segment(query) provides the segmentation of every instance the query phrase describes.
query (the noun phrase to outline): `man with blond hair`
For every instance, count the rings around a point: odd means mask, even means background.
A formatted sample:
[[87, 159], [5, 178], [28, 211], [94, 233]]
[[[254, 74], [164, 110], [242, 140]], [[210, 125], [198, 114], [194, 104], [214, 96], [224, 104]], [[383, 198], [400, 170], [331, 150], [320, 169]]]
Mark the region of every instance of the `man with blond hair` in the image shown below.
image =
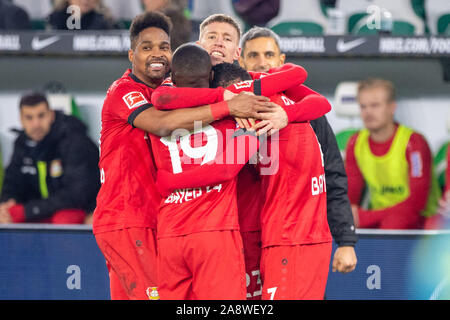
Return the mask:
[[[384, 79], [365, 79], [358, 84], [357, 98], [360, 105], [361, 117], [365, 128], [350, 138], [346, 153], [346, 166], [349, 182], [349, 194], [356, 226], [363, 228], [400, 229], [419, 229], [423, 227], [424, 218], [434, 214], [440, 194], [439, 188], [433, 172], [431, 151], [424, 137], [412, 129], [397, 122], [394, 118], [396, 107], [395, 89], [392, 82]], [[362, 208], [361, 203], [365, 186], [368, 193], [368, 208]]]

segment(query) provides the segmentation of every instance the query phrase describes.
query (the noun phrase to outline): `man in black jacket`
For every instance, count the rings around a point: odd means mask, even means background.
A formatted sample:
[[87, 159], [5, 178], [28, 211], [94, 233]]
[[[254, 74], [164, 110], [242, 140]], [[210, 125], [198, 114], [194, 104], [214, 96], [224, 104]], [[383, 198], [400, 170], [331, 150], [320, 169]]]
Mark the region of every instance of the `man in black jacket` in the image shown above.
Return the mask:
[[[347, 193], [347, 177], [343, 161], [337, 145], [336, 139], [333, 131], [325, 116], [310, 122], [321, 145], [324, 158], [327, 192], [327, 217], [331, 232], [335, 241], [338, 246], [333, 259], [332, 270], [344, 273], [353, 271], [356, 266], [357, 261], [354, 247], [357, 241], [351, 209]], [[278, 36], [268, 28], [254, 27], [247, 32], [242, 38], [241, 45], [241, 56], [239, 60], [240, 63], [247, 71], [266, 72], [271, 68], [280, 66], [284, 63], [285, 55], [281, 53], [280, 49]]]
[[0, 223], [35, 222], [58, 223], [66, 224], [71, 223], [84, 223], [85, 215], [95, 209], [95, 200], [100, 184], [98, 165], [98, 148], [87, 135], [85, 125], [78, 119], [50, 109], [47, 99], [43, 94], [32, 92], [23, 96], [20, 101], [20, 117], [23, 128], [15, 142], [11, 161], [5, 172], [3, 187], [0, 199]]

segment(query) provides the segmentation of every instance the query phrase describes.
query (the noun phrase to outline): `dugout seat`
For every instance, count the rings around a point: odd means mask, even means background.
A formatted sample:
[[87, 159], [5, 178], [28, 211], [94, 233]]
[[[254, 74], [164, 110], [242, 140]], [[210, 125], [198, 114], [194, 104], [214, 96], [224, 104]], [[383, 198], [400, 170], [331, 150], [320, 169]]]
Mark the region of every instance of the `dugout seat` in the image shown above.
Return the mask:
[[399, 35], [421, 35], [425, 33], [425, 22], [420, 16], [423, 11], [420, 0], [398, 0], [394, 1], [388, 0], [338, 0], [336, 4], [337, 8], [343, 11], [347, 18], [347, 29], [349, 34], [377, 34], [381, 21], [381, 14], [382, 10], [388, 10], [392, 15], [392, 34]]
[[19, 6], [25, 10], [28, 14], [30, 18], [31, 27], [35, 30], [43, 30], [46, 28], [47, 20], [48, 15], [52, 12], [53, 8], [53, 4], [52, 0], [38, 0], [40, 1], [32, 0], [13, 0], [13, 3]]
[[414, 9], [413, 0], [373, 0], [373, 4], [380, 8], [384, 8], [388, 10], [392, 15], [393, 21], [393, 28], [392, 33], [399, 35], [423, 35], [425, 32], [425, 24], [423, 20], [418, 15]]
[[361, 129], [354, 124], [356, 119], [360, 119], [360, 111], [356, 96], [357, 96], [357, 89], [358, 83], [350, 81], [345, 81], [338, 84], [335, 91], [334, 100], [333, 110], [335, 111], [337, 117], [341, 117], [350, 119], [351, 123], [350, 127], [343, 129], [336, 133], [336, 137], [339, 149], [341, 153], [343, 159], [345, 159], [345, 152], [348, 141], [351, 136]]
[[80, 116], [78, 108], [72, 95], [67, 93], [48, 93], [47, 96], [48, 101], [51, 108], [51, 109], [56, 110], [62, 111], [64, 113], [68, 115], [72, 115], [78, 117]]
[[327, 18], [320, 0], [304, 0], [300, 1], [294, 0], [280, 0], [280, 9], [278, 15], [267, 23], [267, 27], [271, 28], [276, 33], [281, 36], [319, 35], [323, 34], [327, 27]]
[[190, 18], [192, 23], [193, 29], [193, 38], [197, 41], [199, 32], [198, 28], [202, 21], [209, 16], [213, 14], [219, 13], [226, 14], [232, 17], [240, 26], [243, 33], [247, 27], [243, 21], [235, 11], [231, 0], [212, 1], [210, 0], [189, 0], [188, 4], [188, 8], [190, 12]]
[[436, 35], [443, 35], [450, 36], [450, 1], [446, 0], [425, 0], [425, 11], [427, 20], [427, 24], [431, 34]]
[[336, 0], [335, 7], [344, 14], [346, 21], [346, 25], [347, 25], [346, 29], [349, 34], [354, 33], [354, 30], [358, 28], [357, 26], [358, 22], [364, 18], [364, 17], [368, 16], [367, 9], [372, 3], [370, 0]]
[[81, 115], [78, 107], [76, 103], [73, 94], [67, 93], [65, 87], [60, 83], [56, 81], [51, 81], [46, 83], [43, 89], [45, 93], [51, 109], [61, 111], [65, 114], [69, 115], [73, 115], [81, 120]]
[[123, 27], [127, 29], [129, 28], [134, 17], [138, 15], [144, 11], [143, 6], [141, 0], [130, 0], [126, 1], [120, 0], [103, 0], [103, 4], [109, 9], [114, 20], [122, 24]]

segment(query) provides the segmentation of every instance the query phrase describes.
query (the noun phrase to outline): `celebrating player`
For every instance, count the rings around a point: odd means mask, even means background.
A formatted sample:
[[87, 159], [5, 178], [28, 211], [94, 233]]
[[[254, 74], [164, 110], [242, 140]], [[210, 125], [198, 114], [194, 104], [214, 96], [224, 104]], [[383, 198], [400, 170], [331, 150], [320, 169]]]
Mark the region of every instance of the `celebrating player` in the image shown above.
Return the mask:
[[[357, 260], [354, 248], [357, 240], [349, 199], [347, 195], [347, 178], [342, 158], [339, 151], [333, 131], [325, 116], [324, 116], [310, 122], [320, 143], [324, 156], [326, 181], [327, 187], [327, 202], [328, 222], [334, 239], [337, 245], [332, 264], [332, 270], [344, 273], [351, 272], [356, 266]], [[282, 66], [285, 62], [286, 56], [281, 50], [279, 36], [268, 28], [253, 27], [243, 35], [241, 43], [242, 50], [239, 62], [247, 71], [267, 72], [272, 68]], [[291, 94], [290, 98], [296, 101], [307, 95], [313, 95], [318, 94], [302, 84], [296, 91], [295, 95]]]
[[101, 150], [99, 164], [102, 184], [97, 199], [97, 206], [93, 219], [93, 230], [98, 245], [106, 260], [110, 278], [111, 299], [145, 299], [157, 297], [156, 260], [156, 216], [161, 198], [154, 185], [154, 176], [155, 172], [149, 140], [146, 131], [159, 135], [166, 135], [178, 128], [193, 129], [195, 120], [207, 123], [214, 121], [217, 116], [225, 116], [229, 114], [235, 116], [258, 116], [258, 111], [267, 110], [270, 106], [265, 97], [254, 97], [242, 94], [228, 101], [226, 110], [222, 105], [213, 104], [196, 108], [166, 112], [157, 110], [150, 105], [152, 91], [161, 84], [170, 68], [171, 58], [170, 37], [171, 23], [165, 15], [157, 12], [147, 12], [136, 17], [130, 28], [131, 49], [129, 51], [129, 59], [133, 67], [126, 71], [121, 78], [115, 81], [108, 90], [102, 110], [102, 127], [100, 143]]
[[[237, 300], [246, 298], [245, 273], [242, 241], [239, 232], [236, 198], [236, 179], [204, 187], [179, 190], [163, 200], [158, 217], [158, 254], [159, 291], [162, 299], [176, 300], [183, 299], [228, 299]], [[218, 150], [224, 150], [224, 144], [229, 132], [235, 131], [236, 123], [232, 118], [226, 118], [190, 132], [183, 130], [166, 137], [150, 135], [156, 165], [158, 169], [163, 169], [175, 173], [180, 173], [197, 167], [199, 158], [205, 162], [216, 157]], [[180, 87], [191, 87], [208, 88], [211, 75], [211, 63], [208, 53], [198, 45], [186, 44], [179, 47], [174, 54], [172, 68], [172, 82]], [[255, 136], [248, 137], [257, 140]]]
[[[261, 172], [267, 172], [261, 178], [266, 197], [261, 214], [262, 240], [263, 251], [261, 263], [263, 282], [262, 299], [322, 299], [324, 294], [331, 251], [331, 237], [326, 218], [326, 191], [321, 150], [314, 133], [308, 122], [290, 124], [281, 131], [275, 142], [269, 139], [268, 143], [278, 143], [279, 152], [268, 155], [272, 162], [268, 168], [261, 168]], [[207, 170], [197, 169], [190, 172], [172, 175], [157, 173], [166, 183], [171, 182], [173, 187], [179, 187], [186, 183], [195, 185], [220, 179], [220, 173], [225, 170], [212, 171], [207, 175]], [[248, 73], [236, 65], [223, 63], [214, 68], [214, 84], [225, 86], [234, 80], [250, 80]], [[281, 94], [274, 98], [279, 104], [294, 105], [293, 101]], [[292, 150], [292, 140], [298, 148]], [[281, 203], [276, 200], [280, 198], [287, 199]], [[269, 146], [267, 150], [278, 150]], [[322, 116], [325, 112], [316, 116]]]

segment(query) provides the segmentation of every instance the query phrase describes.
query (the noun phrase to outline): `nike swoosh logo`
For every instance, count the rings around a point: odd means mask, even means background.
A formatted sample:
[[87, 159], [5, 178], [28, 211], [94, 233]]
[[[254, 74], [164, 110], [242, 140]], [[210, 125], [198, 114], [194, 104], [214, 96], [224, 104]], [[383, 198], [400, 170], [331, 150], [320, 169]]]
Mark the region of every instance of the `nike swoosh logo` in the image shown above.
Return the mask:
[[339, 39], [336, 47], [338, 52], [342, 52], [340, 53], [346, 52], [352, 49], [361, 45], [367, 41], [365, 38], [359, 38], [345, 43], [343, 39]]
[[38, 51], [56, 42], [60, 39], [60, 36], [53, 36], [49, 38], [41, 40], [40, 40], [38, 36], [35, 36], [32, 40], [31, 46], [33, 50]]

